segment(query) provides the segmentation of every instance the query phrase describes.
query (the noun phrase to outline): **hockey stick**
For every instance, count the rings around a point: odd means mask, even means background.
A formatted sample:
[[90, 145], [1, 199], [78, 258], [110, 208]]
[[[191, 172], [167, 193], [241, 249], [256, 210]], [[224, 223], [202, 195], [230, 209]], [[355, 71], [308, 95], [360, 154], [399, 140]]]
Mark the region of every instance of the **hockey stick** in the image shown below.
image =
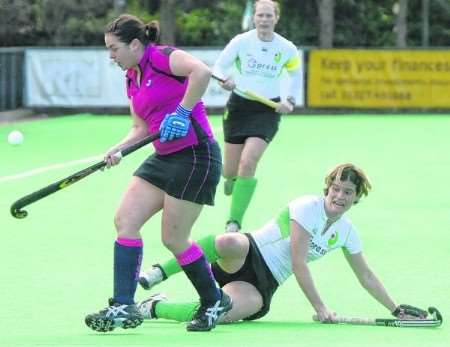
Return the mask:
[[[104, 160], [71, 175], [59, 181], [49, 185], [41, 189], [23, 197], [13, 203], [10, 209], [11, 214], [16, 218], [21, 219], [25, 218], [29, 213], [22, 208], [46, 197], [73, 184], [93, 173], [106, 166], [106, 162]], [[116, 154], [120, 157], [124, 157], [144, 146], [160, 138], [159, 131], [158, 133], [150, 135], [124, 149]]]
[[[332, 324], [339, 324], [362, 325], [382, 326], [397, 327], [439, 327], [443, 322], [442, 316], [438, 310], [432, 306], [428, 310], [432, 317], [431, 319], [389, 319], [375, 318], [377, 319], [369, 318], [361, 318], [337, 317], [337, 323], [329, 323]], [[319, 322], [318, 316], [314, 314], [313, 319], [314, 321]]]
[[[278, 103], [273, 101], [274, 100], [269, 99], [254, 92], [249, 90], [242, 90], [235, 87], [234, 90], [235, 90], [239, 93], [246, 96], [250, 99], [261, 103], [274, 109], [278, 107]], [[226, 81], [214, 75], [211, 77], [222, 83]]]

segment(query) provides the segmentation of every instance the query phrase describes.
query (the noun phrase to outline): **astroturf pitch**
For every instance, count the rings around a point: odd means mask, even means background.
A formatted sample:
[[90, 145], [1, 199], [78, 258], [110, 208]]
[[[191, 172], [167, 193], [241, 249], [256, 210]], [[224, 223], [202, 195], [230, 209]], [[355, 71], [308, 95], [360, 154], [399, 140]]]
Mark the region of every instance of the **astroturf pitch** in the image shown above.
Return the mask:
[[[105, 150], [122, 138], [130, 126], [130, 117], [81, 115], [4, 125], [0, 127], [0, 229], [2, 233], [0, 257], [0, 346], [194, 346], [205, 347], [228, 346], [418, 346], [450, 346], [450, 330], [445, 320], [450, 311], [449, 279], [450, 241], [450, 158], [450, 115], [421, 115], [286, 116], [282, 120], [279, 133], [265, 154], [257, 170], [258, 186], [244, 223], [245, 231], [257, 228], [278, 212], [290, 200], [302, 194], [322, 194], [325, 173], [337, 163], [352, 162], [365, 169], [372, 181], [373, 191], [347, 213], [358, 229], [368, 263], [384, 284], [395, 301], [422, 307], [437, 306], [445, 318], [443, 326], [436, 329], [416, 329], [352, 326], [321, 325], [311, 322], [313, 311], [292, 276], [275, 294], [270, 313], [259, 321], [219, 326], [211, 333], [186, 333], [185, 324], [161, 320], [148, 321], [133, 331], [118, 329], [107, 334], [93, 332], [84, 325], [84, 316], [105, 307], [112, 290], [112, 256], [114, 239], [113, 214], [133, 171], [152, 150], [149, 146], [125, 158], [119, 166], [93, 175], [26, 208], [30, 216], [20, 221], [10, 216], [9, 207], [17, 199], [86, 167], [100, 159]], [[318, 289], [325, 303], [340, 315], [363, 317], [389, 317], [389, 313], [362, 289], [340, 252], [336, 251], [310, 266]], [[230, 200], [224, 196], [221, 182], [216, 197], [216, 207], [205, 207], [192, 232], [195, 238], [223, 231]], [[160, 243], [160, 214], [143, 227], [145, 268], [170, 256]], [[173, 301], [190, 301], [198, 297], [183, 274], [161, 284], [152, 292], [165, 292]], [[24, 132], [26, 142], [14, 148], [5, 139], [13, 128]], [[219, 144], [223, 144], [220, 118], [212, 116], [211, 120]], [[146, 298], [149, 294], [138, 288], [136, 299]]]

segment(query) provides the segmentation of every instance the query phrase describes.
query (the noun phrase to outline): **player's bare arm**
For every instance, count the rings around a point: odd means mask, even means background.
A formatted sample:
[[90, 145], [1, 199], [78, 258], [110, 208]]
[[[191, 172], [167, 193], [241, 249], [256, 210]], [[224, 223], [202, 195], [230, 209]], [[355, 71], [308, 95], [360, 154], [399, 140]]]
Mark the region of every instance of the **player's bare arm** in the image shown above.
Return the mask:
[[315, 286], [313, 279], [306, 262], [308, 253], [310, 236], [304, 228], [292, 219], [290, 222], [291, 234], [291, 243], [292, 265], [293, 272], [299, 285], [307, 298], [315, 310], [318, 316], [320, 321], [329, 322], [334, 322], [336, 317], [336, 313], [327, 308], [323, 302]]
[[[351, 254], [344, 250], [343, 250], [345, 257], [362, 286], [367, 290], [369, 294], [390, 311], [394, 316], [401, 316], [401, 319], [409, 319], [426, 318], [427, 313], [420, 309], [407, 305], [396, 305], [381, 282], [369, 267], [362, 254], [362, 253]], [[402, 311], [402, 306], [406, 306], [411, 307], [411, 311], [407, 309]]]
[[170, 56], [170, 66], [172, 73], [178, 76], [184, 76], [188, 77], [189, 81], [188, 87], [183, 98], [180, 103], [184, 107], [188, 109], [192, 109], [205, 92], [206, 90], [212, 73], [208, 66], [201, 61], [181, 50], [175, 50]]
[[134, 111], [131, 102], [130, 104], [130, 111], [132, 118], [132, 126], [130, 130], [123, 140], [118, 143], [108, 150], [104, 158], [107, 163], [106, 168], [116, 165], [120, 162], [121, 158], [120, 156], [114, 155], [129, 145], [134, 143], [148, 135], [147, 125], [141, 118], [136, 115]]

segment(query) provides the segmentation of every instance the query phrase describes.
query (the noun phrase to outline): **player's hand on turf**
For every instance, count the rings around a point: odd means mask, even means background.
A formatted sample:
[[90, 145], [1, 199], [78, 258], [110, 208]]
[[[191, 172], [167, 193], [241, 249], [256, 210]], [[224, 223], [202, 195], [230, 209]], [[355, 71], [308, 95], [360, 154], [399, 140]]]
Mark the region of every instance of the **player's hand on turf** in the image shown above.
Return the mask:
[[337, 321], [337, 317], [336, 312], [333, 311], [324, 306], [324, 307], [321, 308], [316, 310], [317, 316], [320, 322], [325, 323], [336, 323]]
[[395, 310], [392, 313], [392, 315], [400, 319], [426, 319], [428, 314], [428, 312], [419, 308], [409, 305], [402, 304], [402, 305], [397, 306]]
[[191, 111], [187, 109], [180, 105], [179, 104], [175, 112], [166, 115], [164, 119], [159, 128], [160, 132], [160, 142], [164, 142], [173, 140], [178, 138], [185, 137], [188, 133], [189, 128], [191, 122], [189, 116]]
[[290, 102], [286, 101], [282, 101], [278, 103], [278, 105], [275, 110], [278, 113], [282, 114], [286, 114], [291, 113], [294, 109], [293, 105]]
[[223, 82], [219, 82], [219, 85], [224, 89], [228, 91], [232, 91], [236, 86], [234, 80], [230, 77]]
[[[106, 153], [104, 157], [104, 161], [106, 162], [106, 166], [105, 167], [109, 169], [109, 168], [118, 164], [119, 164], [122, 158], [122, 156], [120, 152], [121, 151], [116, 148], [112, 148]], [[104, 168], [100, 169], [103, 170], [103, 169]]]

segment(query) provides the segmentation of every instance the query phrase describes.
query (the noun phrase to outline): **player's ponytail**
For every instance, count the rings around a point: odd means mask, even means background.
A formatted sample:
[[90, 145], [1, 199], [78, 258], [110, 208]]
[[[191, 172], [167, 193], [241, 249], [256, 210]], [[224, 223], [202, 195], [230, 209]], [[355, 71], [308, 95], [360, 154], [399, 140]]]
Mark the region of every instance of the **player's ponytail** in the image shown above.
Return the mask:
[[145, 35], [149, 42], [151, 42], [155, 43], [159, 41], [160, 33], [160, 29], [159, 22], [155, 20], [151, 21], [145, 25]]

